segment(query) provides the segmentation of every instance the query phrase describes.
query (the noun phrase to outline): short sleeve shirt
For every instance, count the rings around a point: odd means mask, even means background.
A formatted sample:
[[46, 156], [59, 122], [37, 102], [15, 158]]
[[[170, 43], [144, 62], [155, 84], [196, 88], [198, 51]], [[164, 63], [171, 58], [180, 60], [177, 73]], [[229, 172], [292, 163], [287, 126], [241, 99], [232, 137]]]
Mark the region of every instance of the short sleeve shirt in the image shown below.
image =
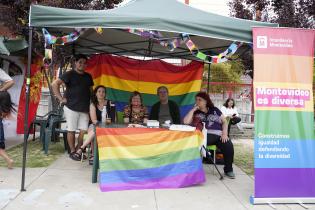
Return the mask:
[[75, 70], [71, 70], [61, 75], [60, 79], [64, 82], [66, 86], [65, 97], [67, 100], [66, 106], [70, 109], [74, 111], [89, 113], [89, 108], [91, 93], [90, 88], [94, 85], [91, 75], [85, 72], [82, 74], [77, 73]]
[[0, 68], [0, 86], [4, 83], [8, 81], [14, 80], [5, 72], [5, 71]]
[[203, 126], [202, 124], [204, 121], [205, 125], [205, 129], [206, 128], [208, 133], [216, 134], [217, 135], [221, 135], [222, 133], [222, 122], [220, 118], [222, 114], [222, 112], [216, 107], [209, 108], [209, 109], [207, 113], [205, 113], [199, 110], [195, 111], [193, 115], [193, 120], [192, 122], [193, 126], [194, 126], [201, 130]]

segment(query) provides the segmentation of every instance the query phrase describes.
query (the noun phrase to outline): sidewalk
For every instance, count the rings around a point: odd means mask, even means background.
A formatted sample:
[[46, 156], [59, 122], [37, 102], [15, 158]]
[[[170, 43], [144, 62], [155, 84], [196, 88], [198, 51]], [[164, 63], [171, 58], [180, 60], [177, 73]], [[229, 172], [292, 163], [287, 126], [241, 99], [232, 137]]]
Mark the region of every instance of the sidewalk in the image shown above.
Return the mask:
[[[252, 178], [248, 176], [238, 168], [234, 166], [236, 175], [236, 179], [233, 180], [225, 178], [222, 182], [218, 179], [217, 175], [213, 175], [212, 165], [204, 165], [207, 177], [206, 183], [202, 185], [179, 189], [155, 190], [143, 190], [111, 192], [100, 192], [98, 184], [91, 184], [91, 166], [86, 162], [76, 162], [69, 159], [66, 154], [64, 155], [48, 168], [26, 169], [26, 192], [20, 192], [21, 180], [21, 168], [17, 168], [10, 170], [4, 168], [0, 168], [0, 209], [11, 210], [21, 209], [26, 210], [43, 209], [47, 210], [64, 209], [98, 209], [121, 210], [133, 209], [138, 210], [196, 210], [217, 209], [228, 210], [259, 209], [257, 210], [273, 209], [267, 205], [254, 206], [249, 203], [249, 196], [253, 194], [254, 186], [254, 182]], [[300, 205], [274, 205], [279, 209], [303, 209]], [[315, 205], [306, 205], [311, 209], [315, 209]]]

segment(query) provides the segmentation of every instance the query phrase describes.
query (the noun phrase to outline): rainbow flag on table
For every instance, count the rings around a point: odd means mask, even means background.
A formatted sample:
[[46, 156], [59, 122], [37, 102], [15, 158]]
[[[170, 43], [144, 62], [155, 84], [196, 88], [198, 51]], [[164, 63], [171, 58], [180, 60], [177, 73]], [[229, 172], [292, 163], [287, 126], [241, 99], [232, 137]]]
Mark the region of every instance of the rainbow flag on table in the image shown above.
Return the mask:
[[131, 92], [138, 91], [142, 94], [144, 104], [149, 108], [158, 101], [157, 93], [156, 91], [158, 87], [163, 85], [169, 88], [169, 99], [174, 101], [180, 106], [181, 117], [185, 116], [195, 102], [194, 98], [196, 93], [200, 91], [202, 81], [203, 63], [194, 61], [185, 66], [178, 66], [159, 60], [149, 60], [145, 61], [132, 59], [130, 58], [99, 54], [93, 56], [89, 59], [87, 69], [86, 71], [91, 74], [95, 85], [103, 85], [107, 87], [107, 98], [115, 102], [117, 111], [123, 111], [124, 106], [129, 103]]
[[184, 187], [205, 182], [205, 176], [200, 156], [199, 147], [202, 143], [202, 133], [199, 131], [192, 132], [172, 131], [164, 129], [134, 128], [97, 128], [96, 132], [99, 151], [100, 169], [100, 185], [101, 191], [112, 191], [142, 189], [177, 188]]

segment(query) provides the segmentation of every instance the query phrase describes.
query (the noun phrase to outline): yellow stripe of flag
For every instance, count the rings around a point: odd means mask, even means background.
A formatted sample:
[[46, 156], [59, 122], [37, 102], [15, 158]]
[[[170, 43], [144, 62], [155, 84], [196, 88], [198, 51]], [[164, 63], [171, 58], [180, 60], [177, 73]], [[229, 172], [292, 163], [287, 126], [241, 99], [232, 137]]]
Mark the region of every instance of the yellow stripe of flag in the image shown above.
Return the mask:
[[[107, 87], [120, 90], [127, 91], [132, 91], [136, 90], [140, 92], [141, 93], [152, 94], [156, 95], [156, 90], [159, 86], [163, 85], [160, 83], [150, 82], [136, 81], [126, 80], [115, 77], [113, 76], [103, 75], [99, 77], [94, 79], [94, 83], [97, 84], [101, 84], [106, 86]], [[201, 85], [201, 80], [194, 80], [189, 82], [176, 84], [163, 84], [165, 86], [169, 89], [170, 95], [179, 95], [186, 94], [192, 92], [196, 92], [200, 91]]]
[[122, 159], [137, 158], [141, 158], [160, 155], [163, 154], [182, 150], [197, 147], [199, 147], [200, 141], [201, 143], [200, 135], [194, 135], [189, 137], [180, 139], [177, 141], [169, 142], [165, 142], [157, 144], [146, 145], [140, 146], [118, 147], [107, 147], [99, 148], [99, 154], [100, 160], [109, 159]]

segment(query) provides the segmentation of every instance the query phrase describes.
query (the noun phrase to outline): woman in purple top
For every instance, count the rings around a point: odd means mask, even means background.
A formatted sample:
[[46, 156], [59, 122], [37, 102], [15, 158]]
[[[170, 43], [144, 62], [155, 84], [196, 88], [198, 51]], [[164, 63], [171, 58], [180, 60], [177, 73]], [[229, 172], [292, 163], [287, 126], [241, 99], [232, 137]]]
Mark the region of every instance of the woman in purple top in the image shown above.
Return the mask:
[[217, 145], [221, 150], [224, 156], [224, 164], [225, 162], [224, 171], [225, 175], [230, 178], [235, 178], [235, 174], [234, 174], [232, 166], [234, 155], [234, 148], [232, 143], [229, 139], [227, 135], [227, 128], [228, 126], [224, 116], [220, 110], [216, 107], [215, 107], [210, 98], [208, 94], [204, 92], [199, 92], [195, 97], [196, 104], [187, 114], [184, 119], [184, 124], [190, 124], [200, 130], [204, 129], [203, 128], [203, 123], [205, 123], [205, 127], [207, 130], [207, 145]]

